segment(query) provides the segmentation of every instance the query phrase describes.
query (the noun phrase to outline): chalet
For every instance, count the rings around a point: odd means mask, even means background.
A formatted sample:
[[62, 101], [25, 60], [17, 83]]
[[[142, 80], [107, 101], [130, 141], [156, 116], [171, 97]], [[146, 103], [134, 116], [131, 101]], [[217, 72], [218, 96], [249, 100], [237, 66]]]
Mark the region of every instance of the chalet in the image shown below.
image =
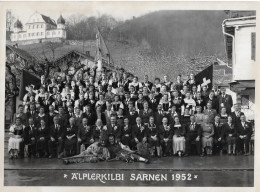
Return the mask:
[[240, 103], [243, 112], [247, 115], [248, 119], [254, 119], [254, 112], [256, 108], [255, 103], [255, 81], [257, 69], [256, 58], [256, 16], [252, 16], [240, 17], [234, 17], [224, 20], [222, 24], [222, 29], [224, 37], [226, 48], [226, 52], [228, 60], [228, 66], [232, 68], [232, 76], [230, 84], [230, 90], [235, 93], [235, 102]]

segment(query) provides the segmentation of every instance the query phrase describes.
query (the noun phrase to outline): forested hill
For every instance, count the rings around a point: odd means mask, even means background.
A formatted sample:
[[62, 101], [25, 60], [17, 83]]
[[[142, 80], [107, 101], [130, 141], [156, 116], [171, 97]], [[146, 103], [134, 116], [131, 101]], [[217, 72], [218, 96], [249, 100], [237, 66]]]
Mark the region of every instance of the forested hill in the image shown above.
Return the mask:
[[205, 55], [212, 55], [217, 54], [221, 57], [224, 53], [224, 45], [221, 25], [223, 21], [227, 16], [224, 11], [160, 11], [156, 12], [150, 13], [143, 16], [126, 21], [122, 24], [113, 29], [111, 36], [112, 40], [127, 41], [132, 42], [133, 40], [139, 44], [144, 38], [151, 47], [152, 50], [157, 50], [160, 48], [165, 48], [171, 52], [173, 52], [177, 55], [189, 56], [196, 55], [201, 51]]

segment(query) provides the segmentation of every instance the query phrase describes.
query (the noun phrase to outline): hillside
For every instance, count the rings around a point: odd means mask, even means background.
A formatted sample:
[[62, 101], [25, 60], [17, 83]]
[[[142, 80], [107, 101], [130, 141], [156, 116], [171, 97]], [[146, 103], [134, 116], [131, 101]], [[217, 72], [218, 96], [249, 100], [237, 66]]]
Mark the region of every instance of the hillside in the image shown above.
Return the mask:
[[[225, 50], [221, 26], [222, 22], [226, 17], [224, 11], [159, 11], [129, 20], [124, 22], [112, 30], [106, 41], [108, 47], [115, 65], [115, 66], [122, 67], [141, 78], [147, 73], [152, 78], [157, 76], [161, 77], [165, 74], [168, 74], [172, 80], [176, 78], [177, 74], [182, 73], [186, 75], [191, 71], [196, 72], [204, 66], [211, 64], [216, 60], [216, 57], [225, 61]], [[47, 43], [18, 46], [27, 51], [38, 58], [42, 58], [46, 57], [55, 59], [60, 57], [70, 51], [75, 50], [82, 52], [89, 51], [91, 56], [95, 56], [95, 41], [88, 41], [84, 42], [84, 47], [81, 41], [78, 41], [74, 44], [64, 43], [56, 44], [54, 55]]]
[[112, 30], [112, 39], [116, 40], [121, 39], [129, 41], [136, 41], [140, 43], [144, 38], [150, 45], [153, 51], [157, 51], [162, 48], [179, 55], [189, 56], [198, 54], [201, 50], [206, 55], [212, 55], [217, 54], [223, 57], [224, 53], [224, 45], [221, 25], [223, 20], [227, 18], [227, 15], [222, 11], [158, 11], [136, 18], [129, 20]]

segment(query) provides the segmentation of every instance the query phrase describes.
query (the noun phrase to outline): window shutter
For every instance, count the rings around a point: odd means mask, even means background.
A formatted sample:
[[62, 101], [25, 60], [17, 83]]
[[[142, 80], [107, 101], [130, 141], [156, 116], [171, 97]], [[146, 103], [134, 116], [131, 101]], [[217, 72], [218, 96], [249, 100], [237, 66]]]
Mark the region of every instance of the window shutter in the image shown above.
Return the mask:
[[252, 33], [251, 34], [251, 60], [255, 60], [256, 46], [256, 33], [254, 32]]

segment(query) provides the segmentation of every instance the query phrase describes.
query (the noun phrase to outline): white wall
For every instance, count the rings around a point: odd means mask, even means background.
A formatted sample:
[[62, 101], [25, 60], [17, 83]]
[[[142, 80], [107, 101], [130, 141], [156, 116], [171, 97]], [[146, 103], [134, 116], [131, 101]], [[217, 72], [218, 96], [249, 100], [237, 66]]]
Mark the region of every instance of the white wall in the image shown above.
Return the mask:
[[235, 55], [236, 61], [233, 67], [233, 80], [254, 80], [256, 76], [256, 71], [257, 69], [255, 60], [251, 60], [251, 33], [256, 31], [256, 28], [252, 26], [249, 27], [242, 27], [237, 30], [235, 30]]

